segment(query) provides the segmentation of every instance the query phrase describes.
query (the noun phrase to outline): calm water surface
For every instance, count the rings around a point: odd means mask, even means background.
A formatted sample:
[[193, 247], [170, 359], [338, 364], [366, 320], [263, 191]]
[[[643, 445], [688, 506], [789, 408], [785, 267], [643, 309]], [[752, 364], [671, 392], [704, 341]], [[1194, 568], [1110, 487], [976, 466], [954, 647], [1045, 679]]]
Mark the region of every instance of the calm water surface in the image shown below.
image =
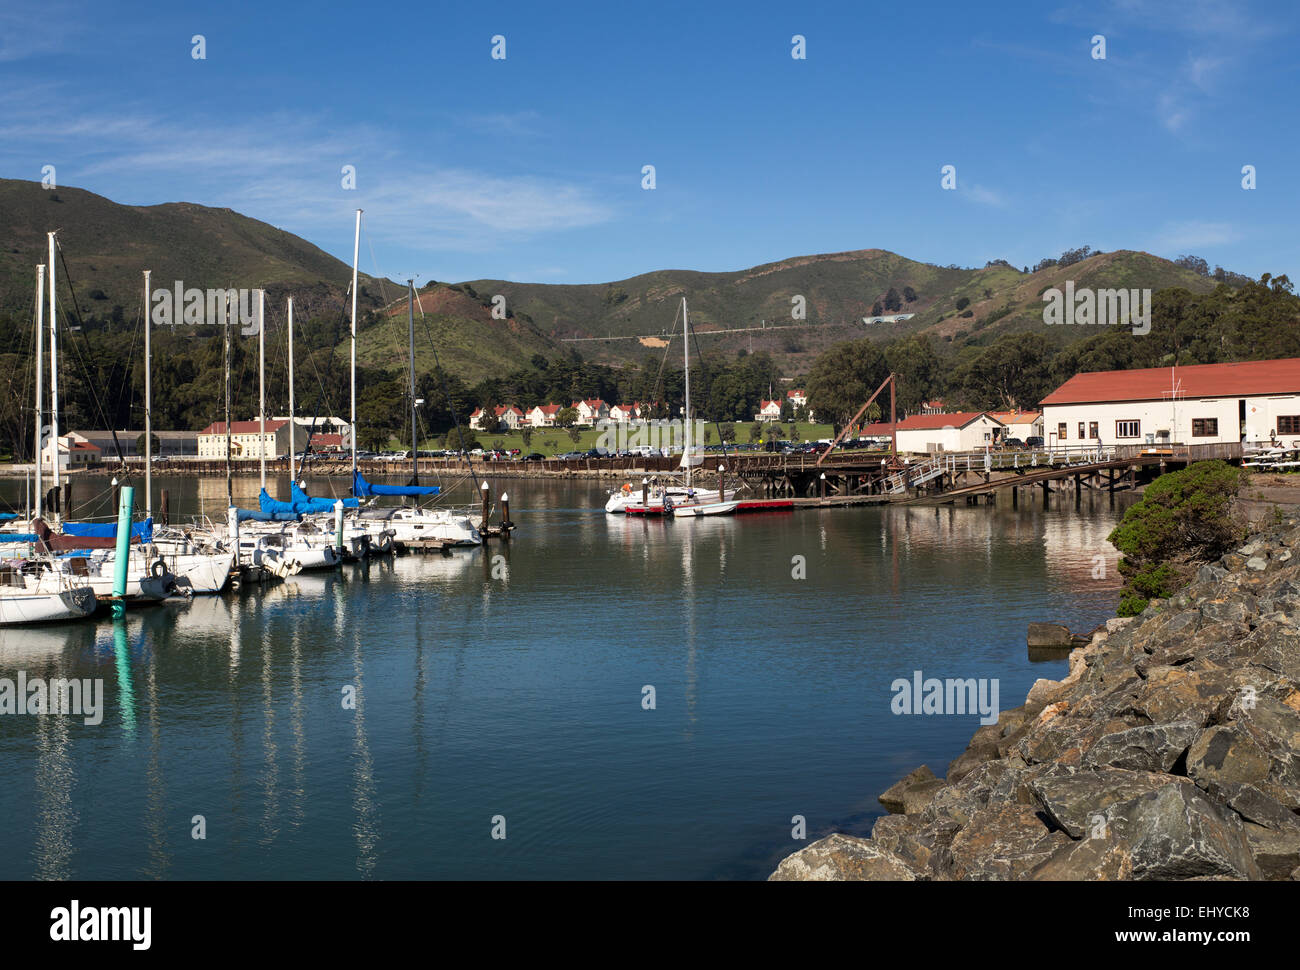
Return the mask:
[[[278, 586], [135, 611], [117, 632], [109, 621], [0, 632], [0, 676], [102, 677], [107, 709], [101, 726], [59, 717], [0, 716], [0, 878], [690, 878], [762, 878], [792, 849], [791, 816], [805, 816], [810, 840], [832, 829], [866, 832], [881, 810], [874, 797], [922, 761], [941, 774], [978, 725], [978, 716], [896, 716], [890, 710], [890, 682], [918, 670], [935, 677], [998, 678], [1002, 708], [1018, 707], [1035, 678], [1063, 676], [1065, 662], [1029, 663], [1025, 624], [1046, 618], [1084, 631], [1112, 614], [1118, 584], [1106, 535], [1123, 510], [1105, 501], [989, 507], [845, 509], [666, 523], [605, 516], [596, 486], [509, 481], [516, 539], [447, 557], [408, 557], [295, 578]], [[173, 515], [224, 508], [224, 480], [158, 480], [170, 490]], [[109, 498], [91, 500], [98, 482], [78, 482], [77, 504], [105, 514]], [[24, 484], [0, 481], [0, 500], [21, 502]], [[256, 480], [237, 483], [239, 504], [255, 504]], [[507, 839], [492, 839], [493, 816], [505, 816]], [[654, 686], [657, 708], [642, 709], [643, 686]], [[356, 687], [357, 710], [343, 708], [343, 688]], [[791, 578], [795, 555], [806, 561], [806, 579]], [[192, 839], [193, 818], [202, 815], [207, 838]], [[1097, 556], [1105, 557], [1106, 579], [1093, 579]], [[330, 482], [317, 481], [308, 490], [330, 495]]]

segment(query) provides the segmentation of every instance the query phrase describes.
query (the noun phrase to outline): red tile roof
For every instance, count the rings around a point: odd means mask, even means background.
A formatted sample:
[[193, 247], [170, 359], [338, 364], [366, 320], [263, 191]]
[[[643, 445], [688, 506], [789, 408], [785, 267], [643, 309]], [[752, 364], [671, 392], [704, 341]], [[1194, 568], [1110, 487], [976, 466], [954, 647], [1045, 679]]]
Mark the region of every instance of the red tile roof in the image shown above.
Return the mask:
[[[255, 418], [255, 420], [231, 422], [231, 434], [258, 434], [262, 423]], [[202, 431], [198, 432], [201, 435], [225, 435], [225, 422], [214, 422]], [[274, 433], [289, 423], [285, 420], [278, 420], [266, 419], [265, 424], [266, 433]]]
[[1284, 393], [1300, 393], [1300, 358], [1278, 360], [1097, 372], [1078, 374], [1042, 400], [1043, 405], [1159, 400], [1169, 400], [1176, 380], [1178, 399], [1247, 396]]
[[995, 421], [1002, 422], [987, 412], [954, 412], [939, 414], [924, 414], [912, 415], [898, 423], [899, 430], [934, 430], [948, 427], [961, 428], [986, 414]]

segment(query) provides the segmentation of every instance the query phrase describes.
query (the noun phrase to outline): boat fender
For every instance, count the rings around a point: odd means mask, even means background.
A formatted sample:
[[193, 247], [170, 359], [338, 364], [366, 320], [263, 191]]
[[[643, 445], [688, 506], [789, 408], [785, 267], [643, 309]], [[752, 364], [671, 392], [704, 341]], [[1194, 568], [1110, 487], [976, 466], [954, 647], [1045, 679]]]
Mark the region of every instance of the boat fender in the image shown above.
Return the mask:
[[163, 559], [159, 558], [153, 562], [150, 568], [151, 574], [154, 578], [160, 578], [167, 573], [167, 567]]

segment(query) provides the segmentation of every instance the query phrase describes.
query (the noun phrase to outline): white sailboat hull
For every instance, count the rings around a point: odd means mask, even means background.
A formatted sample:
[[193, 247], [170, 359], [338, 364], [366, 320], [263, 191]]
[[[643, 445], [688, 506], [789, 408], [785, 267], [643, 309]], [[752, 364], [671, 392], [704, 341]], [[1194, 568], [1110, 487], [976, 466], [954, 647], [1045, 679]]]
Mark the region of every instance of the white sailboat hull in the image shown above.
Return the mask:
[[61, 621], [85, 618], [94, 612], [98, 604], [93, 590], [88, 587], [82, 586], [69, 589], [45, 592], [0, 586], [0, 626]]
[[673, 516], [679, 518], [692, 518], [732, 514], [740, 503], [738, 501], [716, 502], [701, 503], [678, 505], [673, 508]]
[[[605, 506], [605, 512], [613, 514], [625, 513], [628, 506], [640, 506], [642, 497], [641, 489], [634, 489], [629, 492], [616, 492], [611, 494]], [[666, 489], [668, 495], [674, 503], [690, 501], [690, 497], [686, 486], [673, 485]], [[694, 491], [695, 499], [702, 502], [716, 501], [720, 496], [717, 490], [696, 488]], [[661, 503], [665, 492], [663, 488], [651, 488], [650, 493], [651, 504]]]

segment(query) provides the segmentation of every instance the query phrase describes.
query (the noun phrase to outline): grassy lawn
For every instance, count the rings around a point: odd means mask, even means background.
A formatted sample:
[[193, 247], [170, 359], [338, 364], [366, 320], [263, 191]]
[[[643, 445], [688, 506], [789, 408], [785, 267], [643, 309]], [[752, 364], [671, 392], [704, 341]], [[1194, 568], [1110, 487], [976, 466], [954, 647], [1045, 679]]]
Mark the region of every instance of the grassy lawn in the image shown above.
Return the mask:
[[[578, 428], [578, 438], [576, 444], [566, 428], [533, 429], [529, 445], [525, 445], [520, 431], [494, 434], [475, 432], [481, 446], [488, 449], [497, 446], [506, 449], [518, 449], [524, 453], [536, 452], [548, 456], [574, 451], [585, 451], [595, 447], [602, 432], [594, 428]], [[798, 423], [798, 439], [802, 441], [833, 437], [833, 430], [830, 424]], [[752, 422], [735, 424], [736, 442], [747, 443], [751, 441], [750, 433]], [[718, 443], [718, 428], [710, 423], [706, 430], [705, 445]], [[443, 448], [442, 438], [429, 440], [421, 444], [421, 450], [434, 450]], [[780, 438], [790, 438], [790, 424], [780, 424]], [[410, 447], [394, 440], [388, 446], [394, 450], [402, 450]]]

